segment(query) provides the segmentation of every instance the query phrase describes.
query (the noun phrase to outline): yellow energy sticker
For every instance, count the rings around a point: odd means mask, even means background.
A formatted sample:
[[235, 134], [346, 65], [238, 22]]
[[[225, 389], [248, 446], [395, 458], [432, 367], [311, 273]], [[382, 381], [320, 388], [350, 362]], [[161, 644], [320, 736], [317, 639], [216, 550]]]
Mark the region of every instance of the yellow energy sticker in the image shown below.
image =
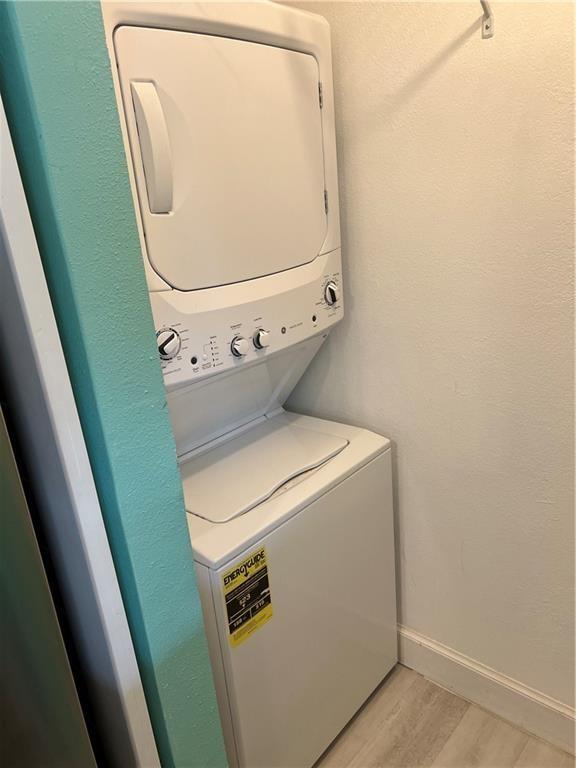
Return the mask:
[[234, 647], [238, 646], [271, 618], [273, 614], [269, 584], [267, 559], [265, 547], [261, 547], [253, 552], [224, 574], [222, 578], [223, 591], [226, 605], [230, 644]]

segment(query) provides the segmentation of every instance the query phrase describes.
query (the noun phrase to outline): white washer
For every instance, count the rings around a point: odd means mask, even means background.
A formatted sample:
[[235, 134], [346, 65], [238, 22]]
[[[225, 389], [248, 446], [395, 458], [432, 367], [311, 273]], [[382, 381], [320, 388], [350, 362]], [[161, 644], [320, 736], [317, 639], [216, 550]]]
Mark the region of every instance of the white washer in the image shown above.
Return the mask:
[[[365, 430], [283, 412], [182, 465], [188, 517], [221, 717], [231, 766], [260, 768], [312, 766], [397, 661], [392, 485], [389, 441]], [[256, 562], [245, 578], [241, 571], [229, 586], [224, 579], [264, 553], [265, 563]], [[299, 465], [305, 473], [283, 484], [283, 468], [289, 477]], [[276, 487], [275, 494], [243, 513]]]
[[175, 437], [224, 734], [231, 765], [246, 768], [307, 768], [317, 759], [396, 661], [394, 555], [389, 441], [364, 430], [284, 412], [282, 405], [343, 312], [337, 170], [329, 27], [322, 17], [263, 0], [255, 2], [153, 3], [103, 1], [102, 8], [170, 416]]

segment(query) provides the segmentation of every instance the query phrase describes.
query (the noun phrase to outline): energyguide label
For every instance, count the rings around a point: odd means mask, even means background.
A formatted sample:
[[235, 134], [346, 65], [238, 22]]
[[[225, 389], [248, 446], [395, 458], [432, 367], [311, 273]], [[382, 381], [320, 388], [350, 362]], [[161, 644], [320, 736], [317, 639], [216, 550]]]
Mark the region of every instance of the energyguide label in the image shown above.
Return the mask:
[[230, 645], [235, 647], [241, 644], [272, 617], [273, 611], [269, 584], [268, 563], [265, 547], [261, 547], [236, 564], [222, 576], [222, 583], [226, 606]]

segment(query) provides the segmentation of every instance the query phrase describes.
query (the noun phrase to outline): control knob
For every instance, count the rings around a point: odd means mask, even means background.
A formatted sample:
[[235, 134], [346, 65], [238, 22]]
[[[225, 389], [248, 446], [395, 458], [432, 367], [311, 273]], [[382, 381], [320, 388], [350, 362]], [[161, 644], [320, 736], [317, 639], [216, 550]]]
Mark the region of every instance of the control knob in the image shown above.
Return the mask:
[[340, 295], [340, 290], [338, 284], [333, 281], [329, 281], [325, 287], [324, 296], [326, 303], [331, 306], [337, 303]]
[[234, 337], [231, 343], [231, 350], [232, 354], [236, 357], [242, 357], [246, 355], [249, 350], [249, 344], [248, 340], [241, 336], [238, 335]]
[[181, 340], [178, 332], [171, 328], [163, 328], [156, 332], [157, 345], [159, 354], [161, 360], [171, 360], [179, 353], [181, 345]]
[[256, 330], [253, 336], [253, 340], [254, 346], [258, 349], [264, 349], [270, 345], [270, 332], [261, 328]]

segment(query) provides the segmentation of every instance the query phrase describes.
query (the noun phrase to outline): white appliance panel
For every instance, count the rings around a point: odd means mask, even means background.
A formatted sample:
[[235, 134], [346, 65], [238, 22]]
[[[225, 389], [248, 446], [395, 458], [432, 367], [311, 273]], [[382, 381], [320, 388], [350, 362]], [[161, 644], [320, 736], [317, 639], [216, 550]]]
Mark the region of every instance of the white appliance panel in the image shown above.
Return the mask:
[[234, 370], [168, 393], [168, 406], [178, 454], [181, 457], [233, 430], [256, 420], [281, 408], [324, 340], [324, 336], [318, 336], [250, 365], [239, 366]]
[[[194, 382], [243, 369], [254, 363], [262, 363], [265, 368], [271, 356], [294, 347], [307, 339], [324, 334], [343, 317], [343, 301], [341, 293], [340, 249], [321, 256], [303, 267], [252, 281], [197, 292], [168, 291], [151, 293], [150, 298], [159, 341], [167, 333], [178, 337], [178, 344], [170, 358], [161, 362], [166, 386], [169, 392]], [[247, 348], [242, 356], [232, 354], [232, 341], [239, 337], [248, 341]], [[260, 328], [268, 332], [267, 347], [259, 349], [254, 345], [254, 337]], [[335, 284], [340, 291], [337, 302], [331, 305], [325, 299], [328, 284]]]
[[115, 31], [114, 40], [148, 256], [155, 271], [172, 287], [185, 291], [233, 283], [283, 271], [310, 262], [320, 254], [327, 232], [323, 144], [318, 65], [313, 55], [243, 40], [162, 29], [122, 26]]
[[[254, 768], [304, 768], [313, 764], [397, 661], [394, 555], [390, 454], [388, 450], [263, 538], [255, 546], [266, 546], [273, 617], [235, 648], [230, 645], [225, 604], [221, 585], [223, 574], [252, 550], [253, 546], [218, 571], [211, 571], [212, 604], [218, 628], [219, 648], [211, 640], [211, 656], [223, 659], [226, 689], [218, 688], [229, 752], [236, 752], [239, 765]], [[314, 484], [313, 475], [307, 483]]]

